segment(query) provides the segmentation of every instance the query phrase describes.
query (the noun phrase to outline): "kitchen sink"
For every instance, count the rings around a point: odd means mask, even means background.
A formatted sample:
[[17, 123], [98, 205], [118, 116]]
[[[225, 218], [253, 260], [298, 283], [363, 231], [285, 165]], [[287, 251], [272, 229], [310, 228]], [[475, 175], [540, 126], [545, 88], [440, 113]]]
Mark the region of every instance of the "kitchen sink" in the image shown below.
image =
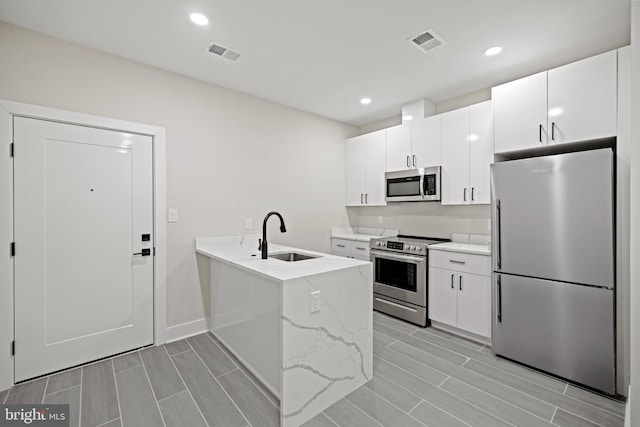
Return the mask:
[[288, 262], [300, 261], [305, 260], [317, 258], [319, 257], [317, 256], [308, 255], [294, 252], [287, 252], [285, 253], [280, 253], [269, 255], [269, 258], [273, 258]]

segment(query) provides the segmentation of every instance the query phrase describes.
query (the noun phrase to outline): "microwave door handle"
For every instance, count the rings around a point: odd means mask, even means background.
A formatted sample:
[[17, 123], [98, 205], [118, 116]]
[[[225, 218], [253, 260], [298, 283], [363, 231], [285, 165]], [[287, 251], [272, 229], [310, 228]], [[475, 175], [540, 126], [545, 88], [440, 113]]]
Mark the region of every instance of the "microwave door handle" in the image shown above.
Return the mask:
[[424, 174], [420, 174], [419, 188], [419, 192], [423, 200], [426, 196], [426, 192], [424, 186], [425, 179], [425, 175]]

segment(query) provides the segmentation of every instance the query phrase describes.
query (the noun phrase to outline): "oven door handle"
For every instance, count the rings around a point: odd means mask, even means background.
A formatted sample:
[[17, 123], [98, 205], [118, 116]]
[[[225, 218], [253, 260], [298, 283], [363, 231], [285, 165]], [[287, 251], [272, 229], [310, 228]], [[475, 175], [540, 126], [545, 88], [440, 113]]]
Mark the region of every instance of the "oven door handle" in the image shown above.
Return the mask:
[[418, 263], [425, 262], [426, 258], [425, 257], [417, 256], [405, 255], [387, 252], [371, 249], [370, 254], [373, 257], [377, 257], [394, 260], [398, 260], [409, 261]]

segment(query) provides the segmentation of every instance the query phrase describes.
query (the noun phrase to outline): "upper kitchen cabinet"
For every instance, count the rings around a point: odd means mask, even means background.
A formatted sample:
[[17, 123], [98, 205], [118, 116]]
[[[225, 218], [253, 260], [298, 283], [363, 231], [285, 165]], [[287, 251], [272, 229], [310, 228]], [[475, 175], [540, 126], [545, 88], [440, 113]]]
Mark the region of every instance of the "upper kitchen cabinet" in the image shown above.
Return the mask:
[[495, 132], [495, 152], [503, 152], [534, 147], [543, 145], [593, 139], [616, 135], [617, 71], [617, 51], [612, 51], [501, 85], [492, 89], [492, 98], [494, 106]]
[[551, 70], [548, 73], [548, 129], [550, 129], [550, 143], [556, 143], [571, 142], [611, 136], [615, 136], [617, 132], [617, 51], [612, 51]]
[[384, 177], [386, 166], [386, 131], [382, 130], [352, 138], [346, 141], [346, 206], [377, 206], [386, 205], [385, 196], [385, 181]]
[[387, 129], [387, 171], [392, 171], [433, 166], [439, 166], [441, 159], [441, 117], [438, 115], [424, 118], [418, 118], [404, 124], [393, 127]]
[[441, 128], [441, 115], [435, 115], [430, 117], [415, 119], [412, 122], [412, 153], [416, 160], [416, 164], [418, 168], [437, 166], [441, 166], [441, 137], [442, 133]]
[[441, 203], [445, 205], [490, 204], [490, 166], [493, 154], [492, 147], [493, 138], [492, 117], [492, 104], [490, 100], [472, 106], [452, 111], [442, 114], [442, 190]]
[[387, 138], [386, 155], [387, 159], [386, 170], [391, 171], [407, 169], [415, 167], [413, 165], [411, 133], [411, 123], [410, 122], [385, 129], [387, 132]]

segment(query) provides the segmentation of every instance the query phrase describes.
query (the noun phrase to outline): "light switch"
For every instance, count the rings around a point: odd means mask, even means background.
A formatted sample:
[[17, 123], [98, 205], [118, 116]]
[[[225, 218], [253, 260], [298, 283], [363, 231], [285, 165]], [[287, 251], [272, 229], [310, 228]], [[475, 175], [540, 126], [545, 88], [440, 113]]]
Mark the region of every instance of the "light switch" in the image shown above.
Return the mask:
[[168, 222], [171, 223], [177, 223], [178, 221], [178, 210], [176, 209], [169, 209], [168, 214]]

